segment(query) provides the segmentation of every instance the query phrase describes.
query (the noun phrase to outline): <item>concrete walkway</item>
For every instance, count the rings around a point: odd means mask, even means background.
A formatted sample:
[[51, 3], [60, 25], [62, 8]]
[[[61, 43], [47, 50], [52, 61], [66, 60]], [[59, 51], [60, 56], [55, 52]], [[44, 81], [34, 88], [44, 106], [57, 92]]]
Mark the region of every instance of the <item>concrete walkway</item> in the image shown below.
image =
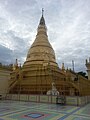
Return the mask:
[[16, 101], [2, 100], [4, 101], [0, 101], [0, 120], [90, 120], [90, 104], [87, 104], [87, 105], [83, 107], [67, 106], [62, 106], [58, 104], [59, 105], [55, 104], [50, 104], [38, 103], [30, 102]]

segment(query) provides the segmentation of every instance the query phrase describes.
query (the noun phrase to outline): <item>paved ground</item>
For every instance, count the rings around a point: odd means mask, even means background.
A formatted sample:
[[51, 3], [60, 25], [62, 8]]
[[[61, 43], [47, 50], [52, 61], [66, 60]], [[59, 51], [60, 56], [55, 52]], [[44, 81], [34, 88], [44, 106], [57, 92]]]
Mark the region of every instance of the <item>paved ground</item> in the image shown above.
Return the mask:
[[64, 106], [53, 104], [36, 103], [30, 102], [13, 101], [10, 101], [6, 100], [4, 101], [0, 101], [0, 120], [90, 120], [90, 104], [87, 105], [83, 107], [68, 106]]

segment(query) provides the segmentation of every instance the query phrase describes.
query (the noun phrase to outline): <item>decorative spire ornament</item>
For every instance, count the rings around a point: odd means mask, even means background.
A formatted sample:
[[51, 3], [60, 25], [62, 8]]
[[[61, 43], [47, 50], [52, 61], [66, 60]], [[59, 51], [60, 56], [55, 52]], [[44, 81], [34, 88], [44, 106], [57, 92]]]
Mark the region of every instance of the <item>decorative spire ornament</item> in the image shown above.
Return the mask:
[[44, 9], [42, 7], [42, 17], [44, 13]]

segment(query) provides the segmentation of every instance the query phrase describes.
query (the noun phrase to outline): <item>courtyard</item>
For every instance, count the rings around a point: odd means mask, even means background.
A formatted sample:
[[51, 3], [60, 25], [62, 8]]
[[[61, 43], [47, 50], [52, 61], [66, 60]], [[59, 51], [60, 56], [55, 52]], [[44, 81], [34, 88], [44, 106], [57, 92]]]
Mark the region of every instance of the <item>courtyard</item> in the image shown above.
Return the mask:
[[39, 103], [32, 102], [18, 101], [5, 100], [1, 100], [0, 103], [0, 120], [90, 120], [90, 104], [88, 104], [84, 106], [80, 107], [76, 106], [69, 106], [57, 104], [53, 104]]

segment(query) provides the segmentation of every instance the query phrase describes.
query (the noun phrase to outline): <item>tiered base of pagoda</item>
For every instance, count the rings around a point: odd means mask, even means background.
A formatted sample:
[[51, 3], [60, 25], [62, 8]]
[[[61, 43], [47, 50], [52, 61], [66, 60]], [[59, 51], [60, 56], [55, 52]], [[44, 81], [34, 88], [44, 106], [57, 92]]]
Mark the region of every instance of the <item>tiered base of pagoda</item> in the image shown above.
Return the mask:
[[[67, 85], [68, 85], [65, 80], [65, 76], [64, 74], [60, 72], [59, 68], [53, 66], [47, 67], [42, 67], [38, 66], [40, 67], [33, 67], [27, 68], [23, 68], [21, 73], [23, 74], [18, 76], [23, 76], [18, 78], [18, 82], [14, 86], [9, 92], [10, 93], [14, 93], [29, 94], [47, 94], [47, 90], [48, 91], [52, 89], [52, 84], [54, 81], [55, 85], [55, 86], [60, 93], [63, 93], [68, 94], [67, 89], [68, 88]], [[19, 78], [24, 78], [22, 79]]]

